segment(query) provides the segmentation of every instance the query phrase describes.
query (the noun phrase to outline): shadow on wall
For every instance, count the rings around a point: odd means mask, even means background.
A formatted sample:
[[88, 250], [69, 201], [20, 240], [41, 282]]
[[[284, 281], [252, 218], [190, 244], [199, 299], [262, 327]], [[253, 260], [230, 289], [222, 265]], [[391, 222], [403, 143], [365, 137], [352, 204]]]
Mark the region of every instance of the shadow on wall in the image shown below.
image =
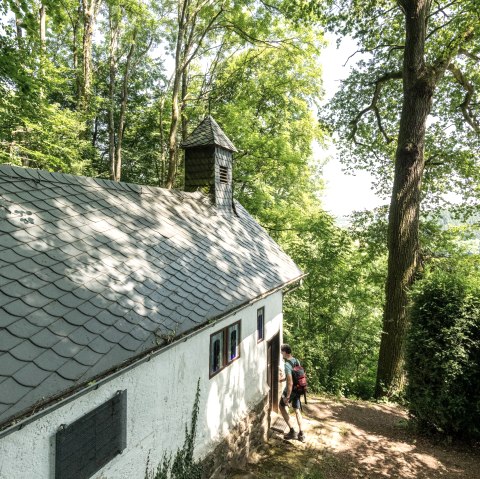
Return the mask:
[[205, 422], [208, 428], [208, 436], [204, 439], [215, 442], [221, 440], [218, 434], [220, 430], [222, 435], [227, 435], [231, 426], [242, 420], [249, 411], [260, 402], [267, 393], [266, 388], [266, 367], [267, 359], [263, 344], [258, 345], [252, 336], [243, 339], [241, 347], [242, 355], [240, 360], [236, 361], [214, 377], [209, 383], [208, 395], [205, 406], [206, 415]]

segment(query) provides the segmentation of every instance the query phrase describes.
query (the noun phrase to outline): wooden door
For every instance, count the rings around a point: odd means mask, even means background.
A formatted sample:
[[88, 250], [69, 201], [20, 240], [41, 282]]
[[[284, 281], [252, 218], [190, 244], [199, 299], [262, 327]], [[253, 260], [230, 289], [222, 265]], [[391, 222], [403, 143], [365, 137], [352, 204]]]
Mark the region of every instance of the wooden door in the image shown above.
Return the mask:
[[278, 395], [279, 389], [279, 375], [280, 335], [276, 334], [267, 344], [267, 381], [269, 388], [269, 410], [278, 413], [278, 403], [279, 399]]

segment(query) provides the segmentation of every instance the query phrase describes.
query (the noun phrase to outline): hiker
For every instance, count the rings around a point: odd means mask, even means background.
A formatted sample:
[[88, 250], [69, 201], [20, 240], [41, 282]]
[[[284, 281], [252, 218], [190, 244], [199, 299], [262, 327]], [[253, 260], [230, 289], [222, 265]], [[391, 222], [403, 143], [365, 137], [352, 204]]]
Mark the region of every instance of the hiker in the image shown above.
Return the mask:
[[[284, 369], [285, 375], [280, 381], [287, 381], [279, 403], [279, 407], [282, 415], [289, 428], [289, 432], [284, 435], [285, 439], [293, 439], [298, 438], [299, 441], [304, 442], [305, 440], [305, 436], [302, 427], [302, 417], [300, 399], [300, 394], [295, 391], [294, 388], [292, 372], [295, 366], [300, 364], [298, 360], [292, 356], [292, 348], [287, 344], [283, 344], [281, 347], [281, 353], [284, 360]], [[299, 429], [298, 437], [296, 434], [294, 429], [291, 425], [290, 417], [287, 408], [290, 403], [295, 412], [296, 418]]]

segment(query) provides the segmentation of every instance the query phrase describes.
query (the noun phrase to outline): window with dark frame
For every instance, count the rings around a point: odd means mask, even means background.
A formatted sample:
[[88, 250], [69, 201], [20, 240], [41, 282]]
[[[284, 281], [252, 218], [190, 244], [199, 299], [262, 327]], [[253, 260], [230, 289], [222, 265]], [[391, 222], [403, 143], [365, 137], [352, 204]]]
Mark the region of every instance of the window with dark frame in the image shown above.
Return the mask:
[[126, 448], [126, 429], [127, 397], [126, 390], [118, 391], [113, 398], [67, 426], [63, 426], [56, 434], [55, 469], [55, 479], [88, 479]]
[[212, 377], [221, 371], [225, 367], [240, 357], [241, 330], [240, 326], [241, 322], [239, 321], [216, 332], [210, 336], [210, 377]]
[[257, 342], [260, 342], [264, 340], [264, 307], [263, 307], [257, 310]]
[[227, 350], [228, 354], [227, 358], [228, 362], [231, 362], [239, 357], [239, 349], [240, 327], [240, 323], [238, 322], [228, 327], [227, 340]]
[[220, 183], [227, 184], [228, 182], [228, 167], [223, 166], [219, 166], [219, 173]]
[[223, 369], [224, 365], [224, 334], [223, 330], [212, 335], [210, 339], [210, 374], [214, 374]]

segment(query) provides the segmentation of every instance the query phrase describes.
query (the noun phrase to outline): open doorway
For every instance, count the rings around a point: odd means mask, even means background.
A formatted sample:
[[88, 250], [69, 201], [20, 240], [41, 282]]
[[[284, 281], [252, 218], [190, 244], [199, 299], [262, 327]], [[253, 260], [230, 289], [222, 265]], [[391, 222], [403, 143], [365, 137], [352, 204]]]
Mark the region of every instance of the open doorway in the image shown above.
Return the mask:
[[279, 399], [278, 395], [279, 391], [279, 381], [280, 347], [280, 336], [278, 332], [267, 344], [267, 381], [269, 388], [269, 412], [273, 412], [278, 413], [278, 405]]

